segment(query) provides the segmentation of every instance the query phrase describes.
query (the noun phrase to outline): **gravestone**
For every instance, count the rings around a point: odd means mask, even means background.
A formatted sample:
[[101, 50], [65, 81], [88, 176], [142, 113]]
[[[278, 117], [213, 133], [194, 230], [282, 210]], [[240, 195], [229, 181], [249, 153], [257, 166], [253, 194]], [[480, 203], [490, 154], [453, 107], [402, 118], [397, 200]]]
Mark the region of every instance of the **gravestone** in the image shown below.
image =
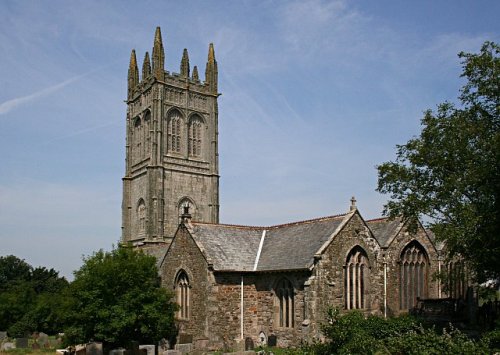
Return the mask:
[[271, 347], [276, 347], [277, 345], [277, 339], [276, 335], [272, 334], [268, 337], [268, 346]]
[[179, 335], [179, 344], [189, 344], [193, 342], [193, 336], [191, 334], [181, 333]]
[[259, 334], [259, 343], [258, 341], [259, 346], [266, 346], [267, 344], [267, 338], [264, 332], [262, 330]]
[[86, 352], [85, 350], [86, 355], [103, 355], [103, 347], [101, 342], [94, 342], [86, 344]]
[[175, 346], [175, 350], [177, 350], [184, 354], [190, 353], [193, 349], [192, 348], [192, 344], [190, 343], [188, 344], [176, 344]]
[[32, 344], [32, 349], [35, 350], [37, 350], [41, 348], [40, 344], [36, 341]]
[[46, 345], [48, 342], [49, 338], [47, 334], [42, 332], [41, 332], [39, 333], [38, 334], [38, 343], [40, 346], [41, 347], [46, 347]]
[[254, 343], [251, 337], [247, 337], [245, 340], [245, 351], [249, 350], [253, 350], [254, 348]]
[[124, 355], [126, 354], [126, 350], [123, 348], [117, 348], [119, 349], [114, 349], [109, 352], [109, 355]]
[[147, 351], [147, 355], [155, 355], [155, 346], [153, 345], [140, 345], [139, 348], [141, 350], [145, 350]]
[[1, 352], [9, 350], [14, 349], [16, 348], [14, 343], [10, 342], [6, 342], [2, 344], [1, 343], [0, 350]]
[[16, 338], [16, 348], [28, 348], [28, 338]]
[[5, 331], [0, 331], [0, 341], [5, 340], [3, 339], [7, 338], [7, 332]]

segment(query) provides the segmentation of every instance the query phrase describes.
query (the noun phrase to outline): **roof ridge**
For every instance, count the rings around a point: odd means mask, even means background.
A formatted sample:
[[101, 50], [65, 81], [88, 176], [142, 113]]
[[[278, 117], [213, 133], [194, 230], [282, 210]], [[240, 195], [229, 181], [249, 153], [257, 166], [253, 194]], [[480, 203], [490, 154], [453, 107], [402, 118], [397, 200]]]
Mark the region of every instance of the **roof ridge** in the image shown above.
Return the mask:
[[331, 219], [340, 217], [344, 217], [349, 213], [343, 213], [341, 214], [327, 216], [316, 218], [305, 220], [275, 225], [268, 227], [268, 228], [272, 229], [295, 225], [311, 223], [313, 222]]
[[262, 230], [263, 229], [272, 229], [279, 228], [287, 226], [303, 224], [310, 223], [318, 221], [326, 220], [345, 216], [349, 213], [344, 213], [340, 214], [326, 216], [304, 220], [268, 226], [251, 226], [247, 225], [229, 224], [222, 223], [204, 222], [193, 221], [192, 224], [202, 225], [200, 224], [206, 225], [210, 225], [226, 227], [232, 227], [248, 229]]
[[380, 217], [378, 218], [377, 218], [366, 220], [366, 222], [376, 222], [384, 220], [388, 220], [390, 218], [388, 217]]

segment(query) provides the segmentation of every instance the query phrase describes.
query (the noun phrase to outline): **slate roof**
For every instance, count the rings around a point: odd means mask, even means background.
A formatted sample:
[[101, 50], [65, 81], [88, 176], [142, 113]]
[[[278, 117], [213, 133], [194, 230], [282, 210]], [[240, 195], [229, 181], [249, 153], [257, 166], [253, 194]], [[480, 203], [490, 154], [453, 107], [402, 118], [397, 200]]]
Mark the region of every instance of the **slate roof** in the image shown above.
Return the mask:
[[[196, 242], [216, 271], [260, 271], [306, 269], [312, 265], [316, 253], [338, 228], [347, 215], [340, 215], [269, 227], [254, 227], [191, 222], [190, 232]], [[256, 270], [254, 268], [257, 257], [262, 236], [264, 231], [266, 232]]]
[[340, 215], [320, 219], [295, 223], [272, 227], [266, 232], [266, 234], [257, 270], [261, 271], [268, 270], [279, 270], [300, 269], [309, 268], [312, 264], [314, 260], [314, 256], [318, 251], [329, 239], [347, 215]]
[[381, 218], [372, 220], [365, 221], [376, 239], [382, 247], [387, 247], [395, 235], [398, 231], [401, 223], [401, 218], [396, 218], [391, 220], [388, 218]]
[[263, 229], [259, 227], [250, 227], [215, 224], [211, 224], [197, 223], [193, 222], [190, 232], [197, 244], [204, 253], [207, 258], [209, 263], [212, 263], [214, 270], [237, 271], [252, 271], [256, 257]]

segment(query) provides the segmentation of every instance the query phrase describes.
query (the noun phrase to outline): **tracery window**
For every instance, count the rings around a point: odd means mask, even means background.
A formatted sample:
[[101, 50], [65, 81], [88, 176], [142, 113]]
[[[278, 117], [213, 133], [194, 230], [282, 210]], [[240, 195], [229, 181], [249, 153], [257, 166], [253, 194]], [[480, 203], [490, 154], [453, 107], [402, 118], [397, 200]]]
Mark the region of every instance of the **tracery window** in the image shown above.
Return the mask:
[[191, 119], [189, 127], [188, 148], [188, 152], [189, 156], [197, 157], [201, 156], [202, 136], [202, 129], [203, 125], [201, 119], [197, 117]]
[[189, 319], [189, 315], [190, 309], [189, 305], [190, 301], [190, 286], [188, 277], [185, 271], [181, 270], [178, 274], [176, 282], [176, 294], [177, 302], [180, 307], [176, 316], [181, 319]]
[[448, 262], [447, 269], [448, 274], [447, 277], [447, 289], [449, 297], [457, 299], [460, 298], [465, 298], [467, 290], [468, 283], [467, 282], [467, 273], [464, 264], [461, 260], [456, 260]]
[[400, 309], [412, 309], [416, 304], [417, 298], [424, 298], [427, 296], [428, 260], [427, 254], [421, 245], [417, 241], [413, 241], [405, 247], [401, 254], [400, 267]]
[[294, 291], [293, 286], [290, 281], [286, 279], [281, 279], [278, 283], [275, 290], [276, 299], [279, 307], [278, 318], [277, 320], [279, 327], [283, 327], [290, 328], [294, 327]]
[[145, 233], [146, 208], [145, 203], [143, 199], [141, 199], [138, 204], [137, 211], [138, 219], [139, 223], [138, 230], [138, 234], [142, 237]]
[[361, 247], [357, 246], [351, 250], [346, 259], [344, 284], [345, 294], [345, 309], [362, 309], [366, 308], [366, 296], [365, 296], [367, 289], [369, 266], [368, 259], [365, 251]]
[[178, 111], [174, 111], [169, 115], [168, 122], [168, 137], [167, 146], [169, 151], [179, 153], [181, 152], [181, 145], [182, 127], [181, 123], [182, 121], [182, 117]]

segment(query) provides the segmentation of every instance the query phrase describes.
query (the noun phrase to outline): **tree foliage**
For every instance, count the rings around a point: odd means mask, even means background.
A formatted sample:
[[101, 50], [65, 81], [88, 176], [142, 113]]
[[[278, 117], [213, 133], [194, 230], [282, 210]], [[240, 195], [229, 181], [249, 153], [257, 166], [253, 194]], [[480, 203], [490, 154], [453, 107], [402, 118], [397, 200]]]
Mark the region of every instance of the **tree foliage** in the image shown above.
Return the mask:
[[65, 332], [68, 343], [72, 344], [85, 342], [90, 340], [101, 341], [110, 346], [124, 346], [133, 340], [143, 343], [151, 343], [170, 336], [174, 330], [174, 312], [176, 307], [171, 301], [171, 297], [164, 288], [161, 288], [155, 258], [125, 247], [120, 247], [110, 252], [99, 251], [84, 260], [84, 264], [75, 274], [75, 279], [71, 284], [69, 290], [71, 297], [67, 305], [67, 314]]
[[420, 136], [410, 139], [406, 144], [397, 146], [396, 160], [378, 166], [378, 191], [390, 195], [390, 200], [385, 206], [384, 213], [392, 217], [399, 216], [412, 219], [424, 216], [430, 221], [429, 226], [439, 240], [445, 241], [451, 257], [459, 254], [475, 272], [480, 281], [491, 277], [500, 278], [500, 144], [500, 46], [491, 42], [485, 42], [479, 54], [461, 53], [463, 68], [463, 76], [467, 81], [460, 93], [460, 108], [448, 102], [439, 104], [436, 112], [429, 110], [424, 114]]
[[42, 331], [48, 333], [54, 333], [62, 331], [62, 318], [61, 307], [64, 291], [67, 287], [68, 283], [65, 278], [59, 276], [55, 270], [42, 267], [34, 268], [23, 260], [11, 255], [0, 258], [0, 329], [7, 329], [10, 336], [23, 336], [34, 331]]

